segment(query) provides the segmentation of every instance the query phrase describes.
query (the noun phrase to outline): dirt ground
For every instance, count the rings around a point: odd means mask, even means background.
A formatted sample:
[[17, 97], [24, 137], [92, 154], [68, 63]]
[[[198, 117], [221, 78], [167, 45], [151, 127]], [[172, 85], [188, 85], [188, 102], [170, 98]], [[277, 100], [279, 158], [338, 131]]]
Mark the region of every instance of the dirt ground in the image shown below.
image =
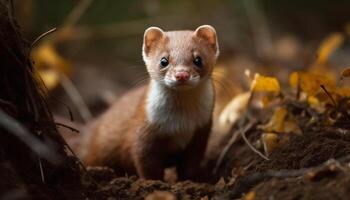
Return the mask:
[[[90, 168], [83, 178], [84, 195], [90, 199], [210, 199], [337, 199], [346, 199], [350, 194], [350, 170], [348, 165], [350, 149], [350, 140], [349, 129], [343, 126], [347, 123], [346, 118], [332, 126], [321, 126], [322, 116], [320, 115], [320, 120], [302, 126], [303, 135], [293, 135], [288, 142], [275, 151], [269, 156], [269, 160], [265, 160], [252, 151], [240, 137], [230, 148], [216, 174], [212, 173], [216, 160], [223, 148], [215, 149], [207, 159], [206, 180], [202, 183], [196, 183], [191, 181], [168, 183], [160, 181], [141, 180], [134, 176], [116, 177], [112, 169], [104, 168]], [[247, 132], [248, 139], [255, 142], [261, 133], [257, 126], [267, 120], [263, 118], [267, 111], [261, 112], [254, 116], [259, 120]], [[302, 104], [290, 104], [290, 109], [299, 115], [299, 122], [306, 123], [310, 116], [301, 114]], [[221, 139], [219, 146], [224, 147], [231, 135]], [[231, 132], [233, 135], [238, 128], [233, 128]], [[349, 106], [348, 101], [344, 106]]]

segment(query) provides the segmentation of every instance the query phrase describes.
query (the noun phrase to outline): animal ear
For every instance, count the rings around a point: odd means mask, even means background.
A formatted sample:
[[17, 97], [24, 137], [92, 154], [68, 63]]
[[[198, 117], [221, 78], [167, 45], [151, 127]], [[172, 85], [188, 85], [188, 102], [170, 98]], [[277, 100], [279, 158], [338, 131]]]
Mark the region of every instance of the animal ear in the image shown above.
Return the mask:
[[148, 55], [151, 50], [152, 47], [163, 38], [164, 34], [164, 31], [161, 29], [157, 27], [151, 27], [147, 29], [146, 29], [144, 34], [143, 47], [143, 51], [145, 55]]
[[208, 25], [202, 25], [195, 30], [194, 34], [198, 37], [205, 40], [213, 47], [215, 51], [218, 51], [218, 45], [216, 31], [212, 26]]

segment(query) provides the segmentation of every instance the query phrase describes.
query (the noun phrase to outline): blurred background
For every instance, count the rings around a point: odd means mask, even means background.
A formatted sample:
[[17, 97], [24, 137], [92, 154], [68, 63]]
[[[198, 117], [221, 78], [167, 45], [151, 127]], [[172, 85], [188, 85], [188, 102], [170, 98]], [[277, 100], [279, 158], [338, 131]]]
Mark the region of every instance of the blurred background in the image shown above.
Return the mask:
[[[66, 106], [70, 107], [77, 121], [84, 122], [99, 114], [125, 91], [145, 82], [147, 76], [141, 54], [142, 38], [144, 30], [150, 26], [157, 26], [165, 30], [194, 29], [203, 24], [209, 24], [215, 27], [217, 31], [221, 53], [217, 68], [223, 75], [224, 92], [228, 99], [248, 87], [242, 77], [246, 69], [268, 75], [278, 76], [281, 82], [288, 82], [288, 75], [291, 71], [304, 69], [318, 57], [320, 44], [330, 38], [328, 50], [336, 46], [336, 50], [329, 52], [329, 65], [341, 68], [350, 64], [348, 37], [350, 33], [350, 1], [304, 0], [285, 1], [269, 0], [135, 0], [64, 0], [57, 1], [47, 0], [15, 0], [16, 13], [27, 39], [31, 43], [40, 37], [33, 45], [32, 54], [35, 65], [49, 90], [50, 105], [57, 116], [68, 117]], [[51, 30], [56, 27], [57, 31]]]

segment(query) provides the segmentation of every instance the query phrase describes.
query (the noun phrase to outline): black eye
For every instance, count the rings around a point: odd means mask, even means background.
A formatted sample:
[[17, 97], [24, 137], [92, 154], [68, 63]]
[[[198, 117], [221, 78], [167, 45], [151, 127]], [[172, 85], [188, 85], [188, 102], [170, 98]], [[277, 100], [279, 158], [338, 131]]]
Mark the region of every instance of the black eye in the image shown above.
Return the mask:
[[202, 65], [202, 61], [201, 57], [196, 57], [193, 61], [193, 62], [197, 67], [201, 67]]
[[160, 62], [160, 63], [162, 67], [166, 67], [169, 63], [168, 59], [164, 57], [163, 57]]

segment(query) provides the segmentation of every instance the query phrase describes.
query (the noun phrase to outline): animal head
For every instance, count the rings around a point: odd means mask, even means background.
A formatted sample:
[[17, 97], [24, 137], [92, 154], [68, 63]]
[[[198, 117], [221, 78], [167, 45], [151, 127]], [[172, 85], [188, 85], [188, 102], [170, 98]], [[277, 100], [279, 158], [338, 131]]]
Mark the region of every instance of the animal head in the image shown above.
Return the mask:
[[142, 55], [147, 67], [147, 71], [152, 79], [165, 86], [174, 89], [194, 88], [202, 82], [210, 78], [217, 58], [219, 54], [219, 50], [216, 32], [212, 26], [204, 25], [199, 27], [194, 31], [172, 31], [166, 32], [157, 27], [151, 27], [147, 29], [144, 34]]

